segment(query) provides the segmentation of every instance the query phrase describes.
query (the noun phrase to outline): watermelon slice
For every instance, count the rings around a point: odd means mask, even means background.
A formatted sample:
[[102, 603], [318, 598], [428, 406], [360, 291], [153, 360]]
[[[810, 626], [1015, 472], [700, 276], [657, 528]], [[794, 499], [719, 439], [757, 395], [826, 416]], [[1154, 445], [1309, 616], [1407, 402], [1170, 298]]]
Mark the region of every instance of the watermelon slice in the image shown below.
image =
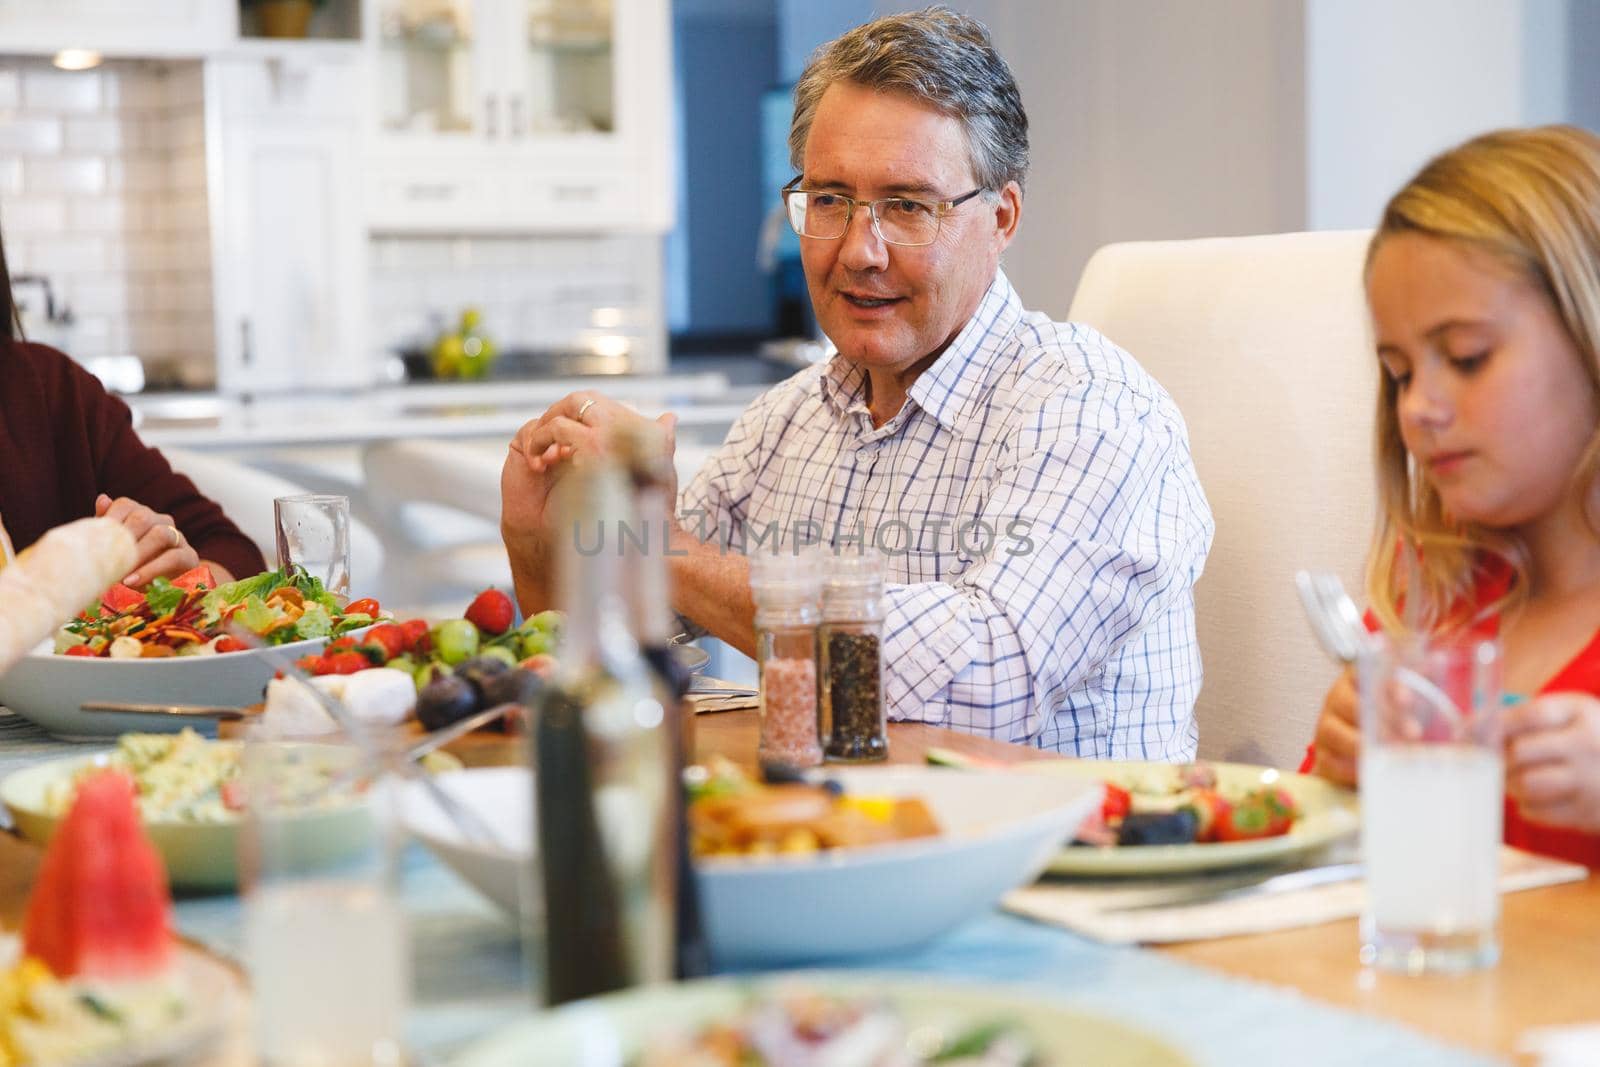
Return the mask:
[[172, 585], [186, 591], [191, 591], [200, 585], [209, 590], [217, 588], [217, 582], [208, 564], [202, 563], [171, 580]]
[[118, 583], [108, 588], [102, 596], [102, 603], [108, 612], [114, 614], [119, 614], [142, 603], [144, 599], [144, 594], [122, 583]]
[[118, 771], [107, 771], [88, 778], [79, 785], [75, 801], [49, 843], [23, 924], [24, 953], [42, 960], [58, 978], [127, 979], [154, 977], [167, 970], [172, 960], [171, 905], [164, 866], [140, 824], [135, 802], [133, 780]]

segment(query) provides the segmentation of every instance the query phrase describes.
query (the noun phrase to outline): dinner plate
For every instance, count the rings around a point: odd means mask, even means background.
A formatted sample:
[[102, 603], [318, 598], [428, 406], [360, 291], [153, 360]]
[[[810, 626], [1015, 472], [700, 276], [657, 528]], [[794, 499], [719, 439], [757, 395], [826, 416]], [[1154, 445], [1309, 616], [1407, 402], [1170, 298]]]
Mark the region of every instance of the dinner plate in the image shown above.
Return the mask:
[[[145, 820], [144, 829], [164, 862], [172, 888], [181, 890], [214, 891], [234, 888], [239, 881], [236, 854], [243, 819], [235, 815], [222, 822], [204, 823], [167, 819]], [[370, 808], [364, 799], [353, 798], [346, 804], [307, 812], [288, 821], [282, 847], [308, 866], [320, 865], [357, 850], [371, 840]], [[47, 761], [13, 773], [0, 780], [0, 799], [22, 836], [42, 844], [49, 841], [62, 817], [48, 811], [45, 792], [52, 783], [70, 779], [86, 765], [108, 763], [112, 749], [85, 755]], [[327, 749], [332, 759], [346, 754], [334, 746], [307, 745], [318, 750]], [[237, 746], [242, 743], [223, 741], [206, 743]]]
[[[170, 1026], [129, 1041], [119, 1046], [61, 1063], [57, 1067], [152, 1067], [186, 1060], [205, 1050], [222, 1038], [239, 1013], [244, 1002], [244, 988], [239, 974], [220, 960], [189, 945], [179, 943], [175, 948], [175, 966], [187, 998], [185, 1015]], [[19, 947], [14, 936], [0, 933], [0, 967], [8, 966]]]
[[[920, 797], [940, 827], [937, 836], [815, 853], [761, 857], [721, 856], [696, 860], [697, 878], [711, 951], [718, 964], [787, 963], [858, 957], [899, 950], [927, 941], [988, 910], [1009, 890], [1033, 881], [1062, 842], [1099, 802], [1100, 791], [1090, 782], [1022, 776], [1005, 771], [965, 771], [910, 766], [828, 770], [847, 792], [864, 796]], [[530, 861], [534, 837], [531, 778], [525, 768], [480, 768], [438, 776], [438, 786], [501, 831], [504, 848], [470, 841], [427, 793], [411, 783], [403, 792], [400, 810], [408, 830], [474, 886], [514, 916], [520, 907], [519, 876]]]
[[[1258, 786], [1273, 785], [1287, 790], [1303, 813], [1287, 835], [1250, 841], [1119, 847], [1070, 846], [1059, 850], [1045, 869], [1051, 874], [1082, 876], [1156, 875], [1285, 862], [1353, 834], [1360, 827], [1356, 795], [1319, 778], [1256, 765], [1207, 762], [1216, 772], [1222, 793], [1233, 797]], [[1125, 788], [1158, 774], [1171, 774], [1170, 764], [1084, 760], [1050, 760], [1017, 764], [1021, 772], [1065, 776], [1080, 780], [1111, 782]]]
[[924, 1040], [935, 1034], [948, 1040], [962, 1030], [993, 1021], [1014, 1025], [1032, 1044], [1041, 1063], [1103, 1067], [1193, 1067], [1193, 1062], [1167, 1043], [1127, 1023], [1052, 1002], [1033, 989], [993, 984], [924, 980], [889, 974], [814, 971], [754, 980], [718, 978], [641, 989], [582, 1001], [518, 1022], [472, 1044], [452, 1062], [452, 1067], [553, 1067], [557, 1065], [630, 1063], [663, 1038], [735, 1018], [755, 993], [797, 988], [891, 1005], [907, 1028]]
[[91, 701], [156, 704], [195, 704], [242, 706], [261, 701], [267, 681], [277, 672], [269, 657], [278, 652], [292, 660], [321, 650], [327, 639], [318, 638], [276, 646], [221, 654], [148, 659], [121, 659], [56, 655], [47, 639], [0, 677], [0, 703], [58, 737], [71, 740], [113, 738], [125, 732], [178, 732], [184, 727], [211, 726], [172, 716], [82, 711], [80, 704]]

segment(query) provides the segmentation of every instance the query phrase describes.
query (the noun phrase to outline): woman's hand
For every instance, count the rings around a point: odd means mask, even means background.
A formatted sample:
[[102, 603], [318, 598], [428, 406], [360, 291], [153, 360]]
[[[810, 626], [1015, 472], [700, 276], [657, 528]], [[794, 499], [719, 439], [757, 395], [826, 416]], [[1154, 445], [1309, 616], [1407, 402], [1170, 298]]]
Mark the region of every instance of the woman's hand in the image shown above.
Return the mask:
[[1318, 719], [1314, 742], [1313, 772], [1337, 784], [1354, 787], [1357, 783], [1359, 771], [1360, 732], [1358, 722], [1358, 695], [1352, 671], [1346, 670], [1329, 690]]
[[1504, 711], [1507, 792], [1515, 800], [1522, 815], [1530, 821], [1600, 832], [1600, 700], [1584, 693], [1557, 693], [1534, 698]]
[[187, 542], [171, 516], [160, 513], [127, 497], [114, 499], [103, 493], [96, 498], [94, 514], [120, 522], [132, 535], [136, 541], [137, 559], [136, 569], [123, 579], [123, 584], [141, 590], [157, 577], [175, 577], [199, 565], [198, 553]]

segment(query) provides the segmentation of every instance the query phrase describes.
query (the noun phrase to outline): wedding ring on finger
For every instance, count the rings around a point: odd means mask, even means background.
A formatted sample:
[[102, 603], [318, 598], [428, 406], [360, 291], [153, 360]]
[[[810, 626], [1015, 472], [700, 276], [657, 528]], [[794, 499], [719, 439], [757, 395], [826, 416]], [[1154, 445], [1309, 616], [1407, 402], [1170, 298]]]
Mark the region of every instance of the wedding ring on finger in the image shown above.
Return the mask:
[[576, 421], [583, 423], [585, 414], [597, 401], [595, 397], [590, 397], [585, 400], [579, 407], [576, 417]]
[[172, 547], [177, 548], [183, 544], [183, 536], [179, 530], [175, 525], [168, 524], [164, 527], [169, 531], [169, 539]]

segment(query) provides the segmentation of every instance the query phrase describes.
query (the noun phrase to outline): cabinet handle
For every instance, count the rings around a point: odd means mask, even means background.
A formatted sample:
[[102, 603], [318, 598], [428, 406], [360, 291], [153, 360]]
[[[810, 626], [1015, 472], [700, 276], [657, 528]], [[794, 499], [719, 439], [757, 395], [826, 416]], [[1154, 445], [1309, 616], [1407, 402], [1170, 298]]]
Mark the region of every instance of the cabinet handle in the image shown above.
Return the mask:
[[407, 199], [416, 200], [441, 201], [455, 198], [457, 188], [456, 184], [445, 182], [438, 183], [409, 183], [404, 188], [404, 195]]
[[485, 99], [485, 130], [487, 138], [494, 139], [498, 137], [498, 94], [488, 94]]
[[241, 318], [240, 323], [240, 362], [242, 367], [249, 367], [253, 361], [253, 345], [251, 324], [249, 318]]
[[511, 96], [509, 104], [510, 118], [510, 131], [512, 136], [519, 138], [523, 136], [525, 132], [523, 117], [522, 97], [519, 93]]

